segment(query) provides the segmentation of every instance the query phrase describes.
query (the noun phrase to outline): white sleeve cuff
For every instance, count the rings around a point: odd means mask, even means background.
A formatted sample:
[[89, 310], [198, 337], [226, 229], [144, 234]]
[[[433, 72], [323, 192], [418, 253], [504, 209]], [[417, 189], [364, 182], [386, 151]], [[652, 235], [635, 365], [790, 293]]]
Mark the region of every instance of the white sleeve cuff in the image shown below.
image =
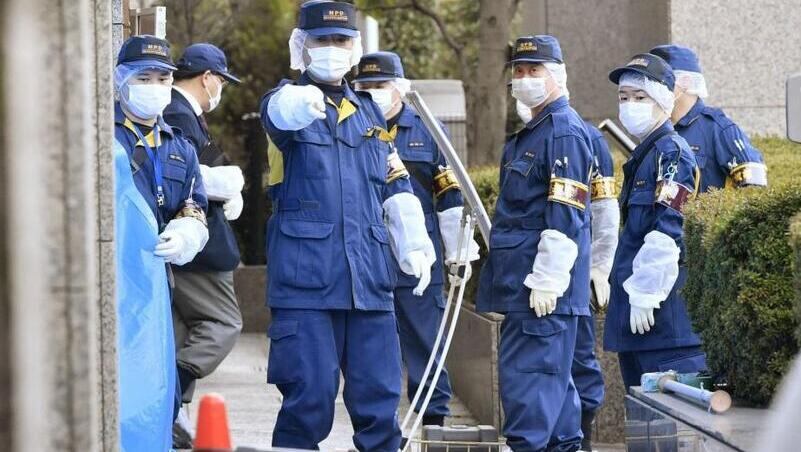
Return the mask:
[[570, 286], [571, 272], [578, 254], [578, 245], [559, 230], [547, 229], [541, 233], [537, 252], [531, 272], [524, 280], [525, 287], [556, 293], [560, 298]]
[[591, 256], [591, 267], [596, 270], [608, 275], [611, 271], [618, 242], [620, 217], [619, 205], [617, 199], [603, 199], [591, 202], [591, 219], [592, 233]]
[[244, 178], [241, 169], [236, 165], [211, 167], [204, 165], [200, 165], [200, 170], [203, 183], [208, 199], [214, 201], [227, 201], [232, 199], [240, 193], [244, 186]]
[[658, 308], [662, 302], [667, 298], [678, 278], [679, 270], [678, 263], [680, 255], [680, 251], [674, 239], [659, 231], [652, 231], [645, 236], [644, 243], [633, 260], [633, 274], [623, 283], [623, 287], [629, 296], [629, 303], [640, 308]]
[[294, 131], [302, 129], [309, 125], [312, 121], [303, 120], [302, 115], [296, 114], [296, 110], [300, 108], [304, 108], [302, 103], [299, 100], [299, 94], [298, 87], [291, 84], [286, 84], [275, 93], [269, 100], [267, 113], [271, 121], [278, 129], [286, 131]]
[[383, 205], [385, 221], [390, 234], [390, 241], [392, 249], [399, 263], [401, 270], [408, 274], [413, 274], [413, 269], [408, 260], [409, 253], [415, 251], [422, 251], [427, 257], [432, 265], [436, 260], [436, 256], [433, 245], [427, 233], [423, 211], [419, 199], [411, 193], [403, 192], [393, 195], [384, 201]]
[[[442, 238], [444, 249], [444, 260], [446, 264], [454, 263], [457, 259], [459, 232], [464, 207], [458, 206], [437, 213], [440, 232]], [[473, 237], [464, 237], [463, 242], [467, 239], [467, 244], [462, 244], [468, 246], [468, 250], [466, 254], [468, 263], [479, 259], [479, 246]], [[467, 223], [462, 231], [463, 235], [467, 230]], [[466, 255], [463, 250], [462, 255]]]

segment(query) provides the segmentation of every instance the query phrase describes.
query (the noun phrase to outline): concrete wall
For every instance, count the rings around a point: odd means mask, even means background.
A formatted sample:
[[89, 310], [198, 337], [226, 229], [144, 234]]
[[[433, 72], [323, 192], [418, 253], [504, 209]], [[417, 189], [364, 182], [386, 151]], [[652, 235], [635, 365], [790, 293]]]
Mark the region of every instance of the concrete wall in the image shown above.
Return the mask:
[[597, 122], [605, 117], [617, 118], [617, 102], [616, 87], [608, 79], [608, 72], [615, 67], [626, 63], [633, 54], [643, 52], [668, 40], [669, 32], [669, 6], [667, 0], [523, 0], [521, 4], [519, 34], [550, 34], [556, 36], [560, 41], [568, 72], [568, 87], [571, 93], [571, 104], [586, 118]]
[[672, 41], [695, 48], [700, 57], [710, 93], [709, 103], [721, 107], [749, 133], [785, 135], [786, 131], [785, 114], [785, 81], [788, 76], [801, 71], [801, 35], [798, 30], [801, 19], [801, 0], [671, 0], [670, 7]]
[[42, 0], [12, 0], [3, 3], [2, 52], [2, 135], [0, 191], [5, 200], [0, 255], [3, 273], [2, 300], [7, 309], [9, 331], [0, 344], [8, 358], [9, 401], [3, 400], [11, 417], [2, 419], [5, 450], [115, 451], [117, 447], [115, 328], [113, 250], [113, 210], [108, 207], [113, 193], [108, 176], [110, 169], [111, 110], [110, 106], [111, 4], [110, 0], [75, 0], [67, 3]]

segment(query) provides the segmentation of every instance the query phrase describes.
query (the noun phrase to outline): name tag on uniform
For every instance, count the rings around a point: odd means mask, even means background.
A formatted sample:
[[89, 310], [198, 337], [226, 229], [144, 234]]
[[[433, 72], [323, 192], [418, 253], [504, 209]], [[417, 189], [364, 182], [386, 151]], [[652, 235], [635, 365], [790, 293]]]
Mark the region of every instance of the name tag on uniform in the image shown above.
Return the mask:
[[415, 141], [413, 142], [409, 142], [408, 147], [413, 148], [418, 148], [426, 146], [424, 142]]
[[690, 145], [690, 148], [693, 152], [698, 153], [700, 150], [700, 146], [696, 145]]
[[185, 159], [181, 156], [177, 154], [169, 154], [168, 158], [171, 160], [178, 161], [182, 163], [186, 163]]
[[645, 186], [646, 182], [645, 180], [637, 180], [639, 181], [635, 181], [635, 187], [641, 187]]

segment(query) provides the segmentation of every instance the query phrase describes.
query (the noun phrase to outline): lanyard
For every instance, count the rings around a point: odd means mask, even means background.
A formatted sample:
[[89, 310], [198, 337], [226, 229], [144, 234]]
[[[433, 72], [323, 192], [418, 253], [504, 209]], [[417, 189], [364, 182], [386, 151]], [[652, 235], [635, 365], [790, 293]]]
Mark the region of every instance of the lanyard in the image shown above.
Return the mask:
[[[137, 126], [134, 123], [134, 130], [138, 138], [142, 143], [154, 167], [154, 174], [156, 193], [156, 200], [159, 207], [164, 206], [165, 202], [165, 198], [163, 188], [163, 182], [162, 163], [156, 152], [158, 148], [157, 146], [155, 150], [150, 147], [147, 141]], [[159, 135], [158, 125], [155, 125], [153, 130], [154, 136], [158, 141]]]

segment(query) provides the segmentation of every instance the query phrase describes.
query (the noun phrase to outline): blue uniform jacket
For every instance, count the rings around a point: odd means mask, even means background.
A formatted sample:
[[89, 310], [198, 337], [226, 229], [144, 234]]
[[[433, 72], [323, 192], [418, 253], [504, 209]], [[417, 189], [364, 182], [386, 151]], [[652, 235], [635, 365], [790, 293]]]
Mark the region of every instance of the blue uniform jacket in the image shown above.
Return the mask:
[[[669, 200], [661, 197], [659, 180], [666, 181], [673, 174], [672, 180], [684, 187], [679, 191], [685, 196], [697, 192], [696, 161], [685, 140], [675, 132], [670, 121], [666, 121], [637, 146], [629, 159], [623, 166], [624, 184], [619, 198], [623, 228], [617, 249], [610, 278], [611, 294], [606, 320], [604, 339], [604, 349], [620, 352], [651, 350], [700, 345], [700, 338], [693, 332], [684, 301], [679, 292], [686, 279], [686, 268], [684, 264], [683, 219], [680, 199]], [[633, 260], [643, 244], [645, 235], [654, 230], [659, 231], [673, 238], [681, 251], [678, 279], [669, 295], [654, 312], [655, 324], [646, 335], [631, 334], [629, 297], [622, 285], [632, 274]]]
[[569, 105], [566, 98], [561, 97], [547, 106], [523, 128], [507, 141], [501, 161], [500, 190], [492, 225], [489, 254], [481, 274], [477, 307], [482, 312], [500, 312], [529, 311], [530, 289], [524, 285], [525, 278], [531, 271], [536, 256], [541, 232], [546, 229], [559, 230], [578, 245], [578, 256], [571, 272], [571, 284], [559, 300], [554, 314], [573, 315], [590, 315], [589, 303], [590, 231], [589, 190], [591, 163], [590, 140], [582, 120]]
[[585, 121], [585, 127], [590, 138], [593, 161], [593, 171], [592, 175], [593, 179], [600, 177], [604, 177], [609, 178], [614, 177], [614, 162], [610, 151], [608, 145], [602, 132], [589, 121]]
[[[209, 201], [208, 205], [207, 216], [209, 239], [203, 250], [195, 256], [192, 262], [176, 268], [185, 271], [233, 271], [238, 265], [240, 261], [240, 253], [234, 232], [224, 214], [223, 202], [217, 201]], [[180, 129], [185, 137], [192, 143], [198, 157], [199, 163], [212, 167], [228, 164], [227, 158], [212, 143], [205, 125], [201, 123], [188, 100], [178, 91], [172, 90], [172, 101], [165, 109], [163, 115], [165, 121], [174, 128]]]
[[[317, 120], [299, 131], [283, 131], [274, 126], [267, 112], [269, 99], [281, 86], [292, 81], [286, 80], [263, 97], [261, 104], [261, 120], [278, 155], [271, 156], [271, 187], [269, 191], [273, 204], [273, 213], [267, 224], [268, 282], [268, 304], [272, 308], [393, 310], [393, 290], [397, 281], [397, 265], [390, 249], [390, 239], [383, 220], [383, 201], [400, 192], [413, 192], [408, 177], [388, 178], [390, 146], [379, 139], [375, 127], [387, 127], [381, 112], [367, 93], [354, 92], [346, 84], [342, 103], [337, 108], [330, 99], [326, 100], [326, 120]], [[300, 86], [313, 83], [304, 73], [297, 82]], [[276, 179], [277, 170], [281, 172], [280, 183]]]
[[145, 149], [140, 142], [134, 129], [135, 125], [125, 116], [118, 102], [115, 102], [115, 137], [123, 146], [130, 159], [134, 182], [153, 212], [159, 223], [159, 233], [166, 225], [185, 205], [186, 200], [190, 198], [205, 211], [207, 207], [207, 200], [200, 173], [197, 159], [193, 146], [181, 135], [180, 131], [172, 129], [160, 116], [157, 122], [159, 137], [155, 137], [152, 131], [144, 137], [160, 159], [162, 168], [165, 203], [162, 207], [157, 206], [154, 166]]
[[723, 188], [729, 185], [738, 185], [732, 179], [732, 175], [737, 178], [737, 169], [742, 168], [743, 164], [754, 163], [763, 164], [763, 158], [760, 152], [753, 146], [744, 132], [729, 118], [719, 109], [705, 105], [700, 98], [692, 108], [675, 126], [676, 132], [683, 137], [695, 154], [697, 163], [701, 171], [700, 192], [705, 192], [712, 188]]
[[[404, 105], [397, 122], [397, 134], [394, 142], [400, 156], [411, 176], [410, 179], [414, 193], [420, 200], [425, 215], [426, 227], [437, 254], [437, 260], [431, 270], [431, 285], [443, 284], [443, 256], [442, 241], [437, 213], [455, 207], [464, 205], [460, 189], [449, 189], [436, 195], [434, 178], [448, 165], [444, 156], [439, 150], [433, 138], [426, 128], [417, 112], [412, 107]], [[397, 287], [413, 287], [418, 284], [419, 279], [399, 271]]]

